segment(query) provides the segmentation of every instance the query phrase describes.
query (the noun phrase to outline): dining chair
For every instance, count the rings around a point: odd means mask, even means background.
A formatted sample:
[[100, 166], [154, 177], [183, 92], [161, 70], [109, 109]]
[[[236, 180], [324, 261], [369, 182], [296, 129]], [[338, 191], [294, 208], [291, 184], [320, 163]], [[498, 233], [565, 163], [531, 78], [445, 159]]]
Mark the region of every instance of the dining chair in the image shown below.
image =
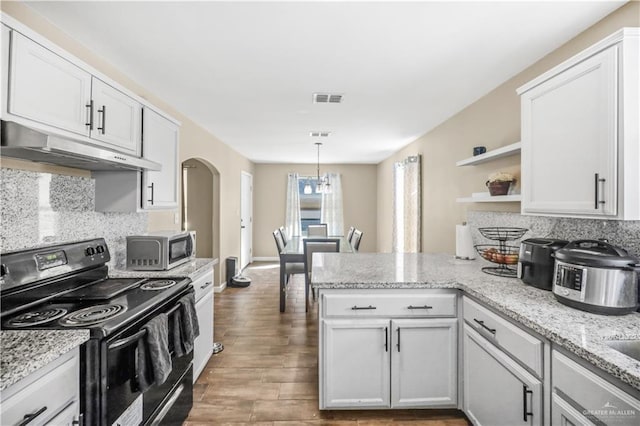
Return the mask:
[[282, 237], [282, 239], [285, 245], [289, 242], [289, 238], [283, 226], [280, 226], [278, 229]]
[[[308, 312], [308, 294], [311, 281], [311, 277], [313, 253], [324, 252], [339, 252], [340, 248], [340, 239], [336, 238], [308, 238], [303, 240], [305, 284], [305, 312]], [[315, 291], [314, 294], [314, 300], [315, 298]]]
[[325, 223], [320, 223], [322, 224], [318, 224], [308, 225], [308, 237], [327, 237], [327, 224]]
[[355, 231], [355, 227], [351, 226], [348, 231], [347, 236], [347, 240], [350, 244], [352, 239], [354, 231]]
[[[291, 275], [298, 274], [304, 274], [305, 271], [304, 262], [285, 262], [285, 269], [286, 283], [288, 284]], [[279, 229], [273, 230], [273, 235], [275, 240], [279, 256], [281, 258], [285, 245], [282, 236]]]
[[352, 246], [352, 247], [356, 252], [359, 250], [359, 246], [363, 235], [363, 232], [358, 229], [355, 229], [352, 238], [350, 242]]

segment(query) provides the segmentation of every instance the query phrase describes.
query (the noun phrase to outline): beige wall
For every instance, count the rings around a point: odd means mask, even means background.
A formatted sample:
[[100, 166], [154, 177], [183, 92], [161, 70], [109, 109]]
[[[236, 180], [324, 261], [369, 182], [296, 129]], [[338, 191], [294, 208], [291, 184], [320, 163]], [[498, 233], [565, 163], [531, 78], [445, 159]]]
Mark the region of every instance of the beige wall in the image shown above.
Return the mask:
[[[139, 95], [182, 122], [180, 130], [180, 162], [190, 158], [197, 158], [210, 163], [220, 174], [220, 196], [223, 201], [219, 221], [225, 226], [220, 226], [220, 260], [230, 256], [240, 256], [240, 175], [242, 170], [253, 173], [253, 163], [153, 94], [149, 92], [126, 76], [91, 50], [77, 42], [22, 3], [16, 2], [0, 2], [0, 10], [21, 22], [130, 90]], [[174, 223], [174, 211], [150, 212], [149, 217], [149, 230], [172, 229], [180, 229], [180, 222]], [[220, 268], [220, 273], [224, 274], [224, 268]]]
[[378, 165], [378, 196], [377, 200], [378, 220], [377, 251], [390, 251], [392, 246], [392, 164], [408, 155], [423, 154], [423, 252], [455, 252], [455, 224], [464, 221], [467, 210], [520, 211], [520, 203], [459, 204], [454, 201], [458, 197], [470, 196], [472, 192], [486, 191], [484, 184], [488, 175], [496, 171], [520, 172], [520, 156], [507, 158], [472, 167], [455, 167], [456, 161], [472, 156], [472, 147], [482, 145], [491, 150], [520, 140], [520, 101], [515, 89], [608, 35], [625, 26], [640, 27], [640, 2], [630, 2], [514, 77]]
[[[284, 224], [285, 216], [287, 177], [288, 173], [295, 172], [303, 176], [316, 176], [316, 164], [256, 164], [254, 178], [254, 206], [253, 257], [278, 257], [272, 234], [273, 230]], [[364, 231], [360, 251], [365, 252], [376, 252], [377, 231], [376, 196], [377, 179], [376, 174], [376, 165], [342, 165], [321, 165], [321, 173], [332, 172], [341, 174], [343, 193], [345, 233], [350, 226], [355, 226]]]

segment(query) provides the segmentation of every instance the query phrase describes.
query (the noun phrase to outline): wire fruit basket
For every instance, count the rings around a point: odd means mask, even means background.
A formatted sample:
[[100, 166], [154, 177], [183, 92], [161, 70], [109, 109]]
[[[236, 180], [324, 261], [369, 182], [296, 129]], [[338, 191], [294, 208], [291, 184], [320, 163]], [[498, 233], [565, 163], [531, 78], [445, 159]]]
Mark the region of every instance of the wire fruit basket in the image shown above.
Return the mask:
[[478, 253], [482, 258], [498, 265], [499, 266], [492, 266], [482, 267], [482, 271], [488, 274], [505, 277], [517, 277], [517, 269], [515, 269], [519, 259], [519, 246], [511, 245], [507, 245], [506, 242], [520, 239], [529, 230], [525, 228], [501, 227], [491, 227], [489, 228], [478, 228], [479, 232], [486, 238], [498, 242], [498, 244], [482, 244], [474, 246]]

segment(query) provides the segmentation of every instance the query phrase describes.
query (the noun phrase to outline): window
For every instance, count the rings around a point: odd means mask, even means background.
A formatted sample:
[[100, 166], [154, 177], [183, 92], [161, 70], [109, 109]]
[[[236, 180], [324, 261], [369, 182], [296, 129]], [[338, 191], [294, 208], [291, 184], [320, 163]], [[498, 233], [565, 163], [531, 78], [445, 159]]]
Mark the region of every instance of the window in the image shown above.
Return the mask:
[[[312, 224], [321, 224], [321, 214], [322, 194], [316, 191], [317, 177], [306, 177], [300, 176], [298, 183], [300, 206], [301, 229], [303, 233], [306, 233], [309, 225]], [[311, 193], [307, 194], [304, 190], [306, 185], [309, 185], [311, 189]]]

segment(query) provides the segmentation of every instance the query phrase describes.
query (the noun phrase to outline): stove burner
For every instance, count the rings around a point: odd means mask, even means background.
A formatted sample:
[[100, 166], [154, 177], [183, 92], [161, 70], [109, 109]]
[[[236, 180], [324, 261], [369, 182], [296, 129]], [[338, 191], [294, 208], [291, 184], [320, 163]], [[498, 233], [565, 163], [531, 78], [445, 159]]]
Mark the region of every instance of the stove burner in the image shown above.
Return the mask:
[[7, 326], [16, 327], [25, 327], [43, 324], [60, 318], [66, 314], [67, 310], [59, 308], [43, 308], [45, 309], [28, 312], [18, 315], [10, 319], [6, 323]]
[[156, 281], [152, 281], [142, 284], [140, 288], [143, 290], [162, 290], [171, 287], [177, 283], [176, 281], [172, 280], [160, 280]]
[[93, 325], [97, 324], [122, 313], [126, 312], [126, 307], [122, 305], [110, 304], [103, 305], [92, 306], [70, 313], [59, 321], [60, 325], [69, 327]]

